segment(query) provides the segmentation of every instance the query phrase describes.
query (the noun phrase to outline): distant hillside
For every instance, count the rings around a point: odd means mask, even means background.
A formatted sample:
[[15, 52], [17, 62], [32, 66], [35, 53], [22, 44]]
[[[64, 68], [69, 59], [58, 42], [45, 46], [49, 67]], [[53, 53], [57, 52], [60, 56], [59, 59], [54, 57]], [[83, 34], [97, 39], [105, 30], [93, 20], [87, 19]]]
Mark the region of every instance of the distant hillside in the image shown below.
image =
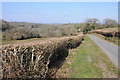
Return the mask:
[[32, 38], [43, 38], [56, 37], [67, 36], [74, 35], [74, 34], [79, 32], [77, 31], [82, 29], [82, 27], [79, 23], [75, 24], [70, 23], [68, 24], [45, 24], [37, 23], [21, 22], [12, 22], [2, 21], [2, 25], [1, 27], [3, 34], [3, 40], [20, 40]]
[[0, 28], [2, 31], [6, 31], [4, 30], [15, 28], [15, 25], [3, 20], [0, 20]]
[[27, 27], [36, 28], [43, 27], [47, 27], [50, 26], [48, 27], [56, 26], [57, 27], [62, 25], [64, 24], [47, 24], [43, 23], [45, 24], [41, 23], [36, 23], [24, 22], [11, 22], [9, 23], [14, 24], [18, 26], [19, 27]]

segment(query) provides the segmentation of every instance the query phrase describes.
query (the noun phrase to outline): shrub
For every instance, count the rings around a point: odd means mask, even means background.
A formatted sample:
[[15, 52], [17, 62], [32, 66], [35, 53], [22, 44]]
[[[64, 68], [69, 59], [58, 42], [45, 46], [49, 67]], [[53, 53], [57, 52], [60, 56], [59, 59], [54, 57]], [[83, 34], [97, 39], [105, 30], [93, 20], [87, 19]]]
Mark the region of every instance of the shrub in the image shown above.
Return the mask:
[[16, 44], [10, 45], [6, 45], [0, 46], [1, 48], [2, 54], [1, 54], [3, 58], [2, 63], [3, 78], [51, 78], [57, 71], [62, 65], [66, 58], [68, 54], [68, 50], [74, 48], [78, 47], [82, 42], [83, 34], [80, 34], [76, 36], [64, 37], [58, 38], [54, 38], [42, 41], [34, 41], [27, 43]]

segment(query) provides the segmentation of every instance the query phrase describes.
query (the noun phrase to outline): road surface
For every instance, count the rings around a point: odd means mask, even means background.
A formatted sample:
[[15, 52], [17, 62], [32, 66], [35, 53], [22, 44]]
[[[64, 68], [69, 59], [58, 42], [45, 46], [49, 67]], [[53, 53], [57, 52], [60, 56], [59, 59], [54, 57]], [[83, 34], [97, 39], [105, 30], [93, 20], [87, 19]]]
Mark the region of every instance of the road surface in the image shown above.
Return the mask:
[[[120, 47], [117, 46], [113, 44], [101, 39], [96, 36], [92, 35], [88, 35], [88, 37], [89, 37], [102, 49], [107, 55], [113, 63], [117, 68], [120, 68], [120, 60], [118, 60], [118, 57], [120, 57], [120, 55], [117, 54], [120, 54], [118, 50], [120, 50]], [[118, 62], [119, 62], [119, 63], [118, 64]]]

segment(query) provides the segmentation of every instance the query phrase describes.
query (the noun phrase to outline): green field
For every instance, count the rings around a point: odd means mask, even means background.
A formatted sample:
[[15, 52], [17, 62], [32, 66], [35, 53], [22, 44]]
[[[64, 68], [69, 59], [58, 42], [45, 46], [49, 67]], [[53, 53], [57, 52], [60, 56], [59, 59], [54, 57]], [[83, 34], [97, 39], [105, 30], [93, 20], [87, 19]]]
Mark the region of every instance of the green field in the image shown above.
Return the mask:
[[57, 71], [56, 77], [61, 77], [66, 78], [64, 77], [71, 78], [114, 78], [118, 77], [118, 71], [117, 69], [108, 58], [104, 52], [89, 38], [86, 36], [83, 38], [85, 39], [83, 43], [78, 48], [71, 50], [70, 51], [66, 61], [63, 65], [61, 69], [59, 69], [58, 73]]
[[49, 39], [47, 38], [30, 38], [32, 39], [20, 40], [4, 40], [2, 41], [2, 45], [9, 44], [18, 44], [21, 43], [19, 44], [24, 43], [28, 42], [26, 43], [34, 41], [39, 41]]

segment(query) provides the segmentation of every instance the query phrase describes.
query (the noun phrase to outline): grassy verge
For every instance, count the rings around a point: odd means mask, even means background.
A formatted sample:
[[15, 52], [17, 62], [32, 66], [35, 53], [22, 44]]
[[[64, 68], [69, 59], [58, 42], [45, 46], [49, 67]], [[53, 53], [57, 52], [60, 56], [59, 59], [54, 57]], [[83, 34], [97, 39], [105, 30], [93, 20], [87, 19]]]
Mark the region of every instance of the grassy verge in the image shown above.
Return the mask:
[[120, 39], [116, 37], [106, 37], [100, 34], [92, 33], [92, 34], [97, 36], [102, 39], [114, 44], [118, 46], [120, 46], [118, 39], [119, 41]]
[[71, 50], [70, 51], [65, 63], [63, 65], [61, 69], [60, 68], [56, 74], [56, 77], [65, 78], [65, 77], [70, 78], [114, 78], [118, 77], [118, 71], [117, 69], [112, 63], [101, 49], [88, 37], [86, 36], [83, 38], [85, 39], [83, 43], [82, 45], [81, 43], [81, 46], [75, 49]]

